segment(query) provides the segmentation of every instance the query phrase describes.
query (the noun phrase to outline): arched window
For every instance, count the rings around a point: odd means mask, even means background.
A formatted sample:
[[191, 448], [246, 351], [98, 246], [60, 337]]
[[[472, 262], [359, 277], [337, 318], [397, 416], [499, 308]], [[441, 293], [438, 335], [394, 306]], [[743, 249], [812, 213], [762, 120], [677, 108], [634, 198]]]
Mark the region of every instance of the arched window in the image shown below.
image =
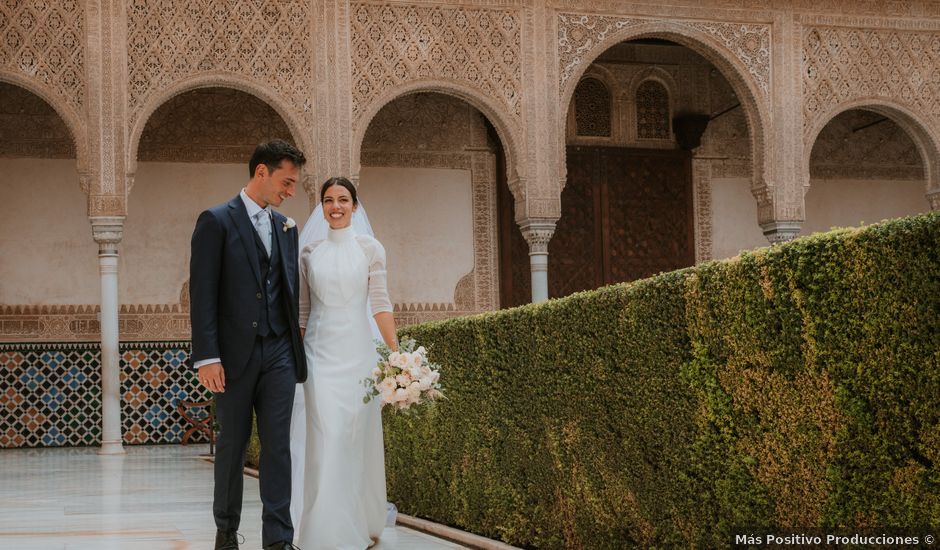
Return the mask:
[[599, 80], [592, 78], [585, 78], [578, 85], [575, 92], [575, 109], [577, 136], [611, 137], [611, 96], [606, 86]]
[[642, 139], [670, 139], [671, 135], [670, 128], [670, 117], [669, 96], [667, 90], [660, 82], [651, 79], [645, 81], [638, 86], [636, 94], [637, 124], [637, 138]]

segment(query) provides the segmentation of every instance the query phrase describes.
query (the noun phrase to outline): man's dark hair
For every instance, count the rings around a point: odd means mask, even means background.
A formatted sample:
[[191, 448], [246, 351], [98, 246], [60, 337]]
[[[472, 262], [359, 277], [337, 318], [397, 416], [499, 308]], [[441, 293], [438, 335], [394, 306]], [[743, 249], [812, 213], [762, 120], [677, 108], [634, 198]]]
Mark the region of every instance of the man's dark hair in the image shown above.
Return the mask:
[[254, 177], [257, 166], [263, 164], [267, 167], [269, 172], [275, 171], [280, 165], [283, 160], [289, 160], [295, 164], [298, 168], [302, 168], [306, 161], [304, 154], [297, 148], [283, 140], [276, 139], [271, 141], [257, 145], [251, 158], [249, 164], [250, 177]]

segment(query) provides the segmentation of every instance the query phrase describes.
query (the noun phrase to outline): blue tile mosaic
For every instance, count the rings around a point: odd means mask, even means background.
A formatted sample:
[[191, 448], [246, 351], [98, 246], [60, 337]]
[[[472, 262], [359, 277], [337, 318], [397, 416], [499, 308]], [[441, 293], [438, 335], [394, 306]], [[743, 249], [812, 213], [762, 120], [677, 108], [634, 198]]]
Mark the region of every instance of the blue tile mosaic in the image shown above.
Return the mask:
[[[100, 396], [100, 345], [96, 343], [9, 343], [0, 345], [0, 447], [82, 446], [100, 444], [101, 401]], [[190, 342], [155, 342], [151, 343], [128, 343], [120, 345], [123, 438], [126, 444], [178, 443], [188, 425], [176, 409], [179, 400], [203, 401], [209, 398], [208, 392], [199, 385], [195, 374], [187, 365]], [[190, 441], [203, 442], [208, 439], [202, 434], [195, 434]]]

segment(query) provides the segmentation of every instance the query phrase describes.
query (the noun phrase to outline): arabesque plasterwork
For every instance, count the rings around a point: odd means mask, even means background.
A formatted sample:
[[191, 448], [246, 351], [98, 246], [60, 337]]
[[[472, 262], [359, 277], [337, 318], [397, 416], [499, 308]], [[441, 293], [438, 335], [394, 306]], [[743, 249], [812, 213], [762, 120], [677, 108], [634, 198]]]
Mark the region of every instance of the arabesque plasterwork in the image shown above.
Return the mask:
[[352, 113], [354, 125], [373, 101], [389, 89], [410, 81], [440, 79], [463, 83], [498, 101], [510, 116], [518, 119], [522, 114], [521, 21], [517, 10], [503, 9], [485, 9], [460, 6], [435, 5], [430, 6], [356, 2], [351, 5], [350, 15], [352, 73]]
[[[570, 78], [577, 73], [580, 66], [594, 60], [586, 57], [595, 52], [599, 45], [608, 45], [612, 37], [619, 36], [625, 29], [642, 26], [651, 23], [651, 19], [588, 14], [559, 13], [558, 20], [559, 94], [563, 93]], [[771, 29], [769, 25], [760, 24], [684, 21], [671, 21], [678, 27], [696, 30], [711, 39], [716, 49], [736, 58], [747, 70], [748, 74], [765, 97], [769, 95], [770, 77]]]
[[294, 113], [309, 123], [312, 119], [313, 60], [310, 34], [314, 4], [301, 0], [285, 0], [277, 2], [256, 2], [248, 0], [222, 0], [210, 2], [187, 0], [172, 3], [170, 10], [165, 3], [133, 0], [127, 4], [127, 104], [129, 125], [134, 126], [144, 107], [153, 95], [193, 76], [212, 75], [223, 83], [227, 74], [250, 81], [283, 97]]
[[85, 42], [85, 10], [80, 0], [17, 0], [0, 3], [0, 26], [3, 38], [0, 48], [0, 68], [19, 73], [25, 78], [34, 81], [43, 88], [66, 103], [76, 111], [80, 111], [85, 103], [85, 92], [84, 88], [86, 55]]
[[878, 97], [893, 100], [930, 120], [933, 125], [940, 125], [940, 30], [924, 31], [823, 26], [806, 26], [803, 30], [803, 46], [804, 56], [803, 89], [804, 130], [808, 132], [826, 121], [819, 117], [831, 117], [833, 108], [851, 101]]

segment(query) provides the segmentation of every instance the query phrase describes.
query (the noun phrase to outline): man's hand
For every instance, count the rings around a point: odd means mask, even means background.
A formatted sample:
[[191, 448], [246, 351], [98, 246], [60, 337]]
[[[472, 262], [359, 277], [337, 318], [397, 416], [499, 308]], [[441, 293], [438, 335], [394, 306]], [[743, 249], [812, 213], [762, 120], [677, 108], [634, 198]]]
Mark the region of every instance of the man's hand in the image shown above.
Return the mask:
[[225, 377], [223, 368], [221, 363], [217, 362], [202, 366], [198, 370], [198, 375], [200, 383], [209, 390], [215, 393], [224, 393]]

